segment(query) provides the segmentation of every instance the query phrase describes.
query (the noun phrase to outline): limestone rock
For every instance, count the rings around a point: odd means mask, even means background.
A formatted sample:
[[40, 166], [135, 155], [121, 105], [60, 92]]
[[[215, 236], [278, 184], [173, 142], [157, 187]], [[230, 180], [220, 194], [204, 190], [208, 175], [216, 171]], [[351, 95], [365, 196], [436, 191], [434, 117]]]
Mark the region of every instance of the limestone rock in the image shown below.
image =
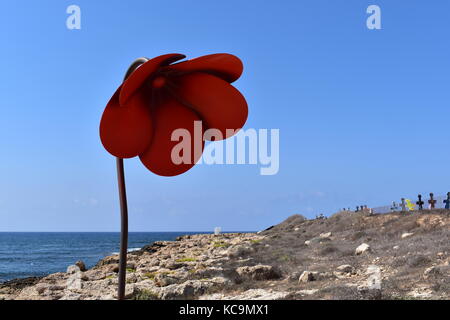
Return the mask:
[[375, 265], [370, 265], [367, 269], [366, 274], [369, 276], [367, 280], [367, 287], [370, 289], [381, 290], [381, 284], [382, 280], [381, 273], [381, 269], [379, 266]]
[[231, 295], [223, 294], [219, 293], [207, 295], [200, 296], [198, 300], [279, 300], [284, 299], [288, 297], [290, 292], [261, 289], [250, 289], [239, 294]]
[[371, 247], [368, 244], [364, 243], [362, 244], [356, 248], [355, 253], [356, 255], [360, 255], [364, 253], [370, 252], [371, 251]]
[[178, 300], [191, 299], [196, 296], [200, 295], [205, 294], [210, 287], [215, 284], [212, 282], [196, 280], [190, 280], [180, 284], [174, 284], [161, 288], [160, 293], [160, 298], [164, 300]]
[[47, 283], [39, 283], [35, 286], [35, 290], [40, 294], [42, 294], [51, 286]]
[[180, 281], [177, 278], [170, 275], [159, 273], [161, 274], [157, 274], [154, 279], [155, 284], [160, 287], [164, 287], [169, 285], [178, 283]]
[[67, 287], [60, 285], [50, 285], [48, 288], [49, 291], [60, 291], [65, 289]]
[[96, 269], [93, 269], [86, 271], [83, 275], [85, 281], [93, 281], [105, 279], [107, 277], [107, 273], [103, 270]]
[[342, 265], [338, 267], [337, 266], [337, 270], [338, 272], [347, 273], [352, 273], [354, 269], [352, 266], [347, 264], [348, 265]]
[[308, 282], [313, 281], [315, 280], [314, 275], [314, 273], [309, 271], [304, 271], [300, 276], [298, 281], [304, 283]]
[[81, 294], [72, 292], [68, 292], [64, 294], [59, 300], [81, 300], [82, 296]]
[[169, 261], [162, 266], [170, 270], [174, 270], [179, 269], [186, 265], [185, 263], [181, 263], [174, 261]]
[[77, 273], [81, 271], [79, 266], [75, 265], [72, 265], [68, 267], [66, 272], [69, 274], [73, 274]]
[[308, 290], [301, 290], [297, 291], [298, 294], [303, 295], [312, 295], [318, 292], [320, 290], [316, 289], [310, 289]]
[[229, 257], [231, 258], [242, 257], [251, 253], [255, 251], [254, 250], [252, 247], [244, 245], [237, 245], [239, 246], [232, 247], [224, 252]]
[[323, 239], [328, 239], [332, 236], [332, 232], [328, 232], [326, 233], [322, 233], [318, 236]]
[[336, 278], [336, 277], [333, 273], [329, 272], [308, 271], [304, 271], [300, 276], [298, 279], [299, 284], [300, 283], [304, 283], [314, 281], [318, 281], [327, 280], [332, 278]]
[[236, 271], [241, 277], [245, 278], [249, 278], [255, 280], [266, 280], [277, 279], [281, 277], [280, 273], [277, 269], [272, 266], [266, 265], [257, 265], [255, 266], [246, 266], [237, 268]]
[[191, 271], [192, 275], [198, 278], [211, 278], [219, 276], [222, 276], [224, 273], [224, 269], [221, 267], [207, 267], [209, 268], [205, 268], [194, 270], [192, 273]]
[[115, 264], [117, 265], [119, 262], [119, 256], [117, 255], [112, 255], [114, 256], [109, 256], [101, 260], [97, 263], [96, 267], [101, 267], [106, 265]]
[[67, 289], [72, 290], [81, 290], [82, 288], [82, 278], [81, 271], [74, 273], [70, 275], [66, 282]]

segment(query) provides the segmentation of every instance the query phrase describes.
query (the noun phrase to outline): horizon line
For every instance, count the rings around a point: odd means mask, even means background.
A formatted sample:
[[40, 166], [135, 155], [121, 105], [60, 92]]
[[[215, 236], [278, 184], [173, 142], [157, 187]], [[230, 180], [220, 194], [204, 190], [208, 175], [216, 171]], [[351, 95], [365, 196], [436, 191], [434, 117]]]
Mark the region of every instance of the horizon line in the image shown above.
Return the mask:
[[[0, 233], [120, 233], [120, 231], [0, 231]], [[181, 233], [185, 232], [190, 233], [214, 233], [214, 231], [129, 231], [129, 233], [157, 233], [155, 232], [164, 233]], [[221, 233], [248, 233], [259, 232], [257, 231], [242, 230], [238, 230], [224, 231], [222, 230]]]

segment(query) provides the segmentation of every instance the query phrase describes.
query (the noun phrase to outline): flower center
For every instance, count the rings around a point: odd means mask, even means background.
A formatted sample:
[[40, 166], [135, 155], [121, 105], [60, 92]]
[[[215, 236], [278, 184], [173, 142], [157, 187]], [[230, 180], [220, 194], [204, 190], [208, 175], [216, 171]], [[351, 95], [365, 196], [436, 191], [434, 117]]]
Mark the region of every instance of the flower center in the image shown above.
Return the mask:
[[166, 84], [166, 78], [163, 76], [158, 76], [152, 80], [151, 84], [153, 88], [158, 89], [162, 87]]

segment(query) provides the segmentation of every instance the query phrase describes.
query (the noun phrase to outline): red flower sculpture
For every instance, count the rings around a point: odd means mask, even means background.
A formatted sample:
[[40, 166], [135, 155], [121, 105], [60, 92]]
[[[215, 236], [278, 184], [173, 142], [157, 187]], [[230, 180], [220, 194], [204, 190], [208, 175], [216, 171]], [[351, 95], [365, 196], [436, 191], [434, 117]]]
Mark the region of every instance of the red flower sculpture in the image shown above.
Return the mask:
[[[190, 163], [175, 164], [171, 159], [172, 148], [180, 142], [170, 140], [175, 129], [187, 129], [194, 137], [194, 121], [202, 121], [203, 130], [214, 128], [220, 130], [224, 138], [231, 136], [227, 129], [239, 130], [245, 124], [248, 114], [247, 103], [241, 93], [230, 84], [241, 76], [243, 69], [241, 59], [229, 54], [213, 54], [177, 63], [175, 62], [186, 57], [180, 54], [167, 54], [152, 59], [143, 64], [131, 74], [117, 90], [105, 108], [100, 125], [100, 138], [107, 151], [118, 158], [131, 158], [139, 155], [141, 161], [150, 171], [163, 176], [174, 176], [187, 172], [199, 159], [202, 155], [192, 152]], [[203, 139], [201, 149], [204, 144]]]

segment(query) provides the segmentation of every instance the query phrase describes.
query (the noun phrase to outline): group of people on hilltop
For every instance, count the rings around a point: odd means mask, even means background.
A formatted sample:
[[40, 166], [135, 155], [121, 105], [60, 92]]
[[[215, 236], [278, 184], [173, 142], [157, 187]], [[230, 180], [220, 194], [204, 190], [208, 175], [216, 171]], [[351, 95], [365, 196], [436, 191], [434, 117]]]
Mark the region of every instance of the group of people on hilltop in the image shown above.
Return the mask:
[[[390, 208], [390, 212], [403, 211], [401, 212], [412, 211], [416, 211], [416, 204], [419, 211], [424, 210], [425, 203], [422, 199], [422, 195], [420, 193], [418, 196], [418, 201], [415, 202], [415, 204], [409, 199], [402, 198], [400, 203], [393, 201]], [[437, 209], [436, 204], [437, 206], [437, 201], [434, 197], [434, 193], [429, 193], [430, 196], [428, 201], [428, 209], [430, 210]], [[355, 212], [366, 211], [373, 215], [373, 209], [367, 207], [367, 205], [363, 205], [361, 206], [357, 206]], [[444, 208], [450, 211], [450, 192], [447, 193], [447, 198], [443, 200]], [[345, 208], [341, 211], [351, 211], [350, 208]]]

